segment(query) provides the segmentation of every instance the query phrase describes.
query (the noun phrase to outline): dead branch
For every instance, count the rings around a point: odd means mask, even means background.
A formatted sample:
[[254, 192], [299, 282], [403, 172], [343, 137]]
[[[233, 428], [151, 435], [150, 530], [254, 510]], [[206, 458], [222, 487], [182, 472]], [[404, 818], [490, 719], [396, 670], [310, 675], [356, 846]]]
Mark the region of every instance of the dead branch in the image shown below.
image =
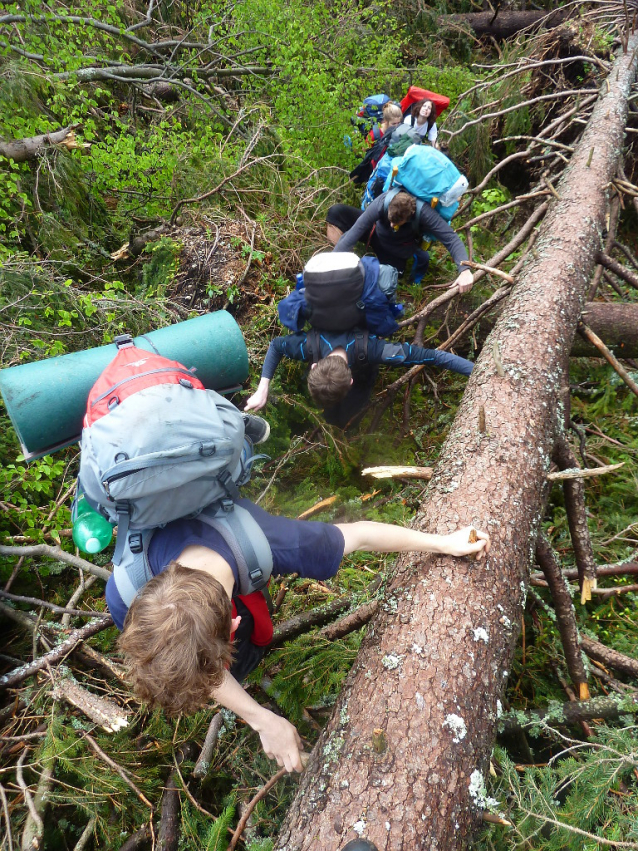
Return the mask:
[[[69, 599], [66, 607], [73, 607], [83, 595], [85, 591], [93, 585], [97, 578], [93, 575], [85, 578], [84, 573], [80, 568], [79, 572], [80, 578], [80, 582], [77, 588]], [[61, 621], [61, 625], [65, 628], [69, 628], [70, 622], [71, 614], [65, 613]]]
[[80, 837], [74, 847], [72, 851], [82, 851], [87, 845], [93, 833], [96, 823], [97, 817], [93, 815], [89, 820]]
[[80, 734], [97, 756], [108, 766], [117, 773], [142, 802], [146, 806], [153, 812], [153, 806], [130, 778], [125, 770], [103, 751], [97, 743], [89, 733], [81, 731]]
[[279, 780], [286, 775], [287, 770], [282, 768], [264, 785], [247, 805], [228, 846], [226, 851], [233, 851], [237, 844], [245, 828], [249, 818], [258, 802], [263, 799]]
[[587, 683], [587, 677], [580, 650], [578, 629], [575, 616], [574, 608], [567, 584], [551, 546], [544, 536], [539, 535], [536, 542], [536, 560], [541, 568], [550, 588], [567, 667], [571, 678], [578, 692], [580, 700], [589, 699], [589, 691]]
[[581, 646], [585, 653], [592, 659], [603, 663], [607, 666], [615, 670], [626, 674], [634, 678], [638, 678], [638, 660], [612, 649], [601, 643], [586, 636], [581, 636]]
[[22, 666], [0, 677], [0, 691], [16, 686], [27, 678], [38, 672], [48, 665], [52, 665], [62, 660], [81, 642], [103, 630], [113, 625], [112, 617], [108, 616], [96, 620], [73, 632], [64, 640], [50, 651], [32, 662]]
[[[584, 485], [581, 478], [563, 479], [563, 488], [567, 517], [574, 554], [578, 570], [582, 604], [591, 599], [591, 591], [597, 587], [596, 573], [597, 569], [587, 521]], [[569, 442], [561, 435], [557, 440], [554, 449], [554, 458], [560, 470], [571, 470], [579, 467], [577, 459], [573, 452]]]
[[257, 164], [273, 160], [278, 155], [274, 154], [271, 154], [253, 159], [241, 166], [234, 172], [218, 183], [214, 188], [199, 196], [180, 200], [173, 210], [169, 220], [169, 224], [173, 225], [180, 209], [184, 206], [188, 204], [200, 203], [218, 192], [230, 181], [251, 167]]
[[501, 278], [506, 281], [511, 285], [514, 283], [513, 277], [499, 269], [494, 268], [485, 264], [474, 262], [469, 261], [464, 261], [464, 265], [470, 268], [483, 271], [488, 274], [494, 275]]
[[[544, 712], [531, 712], [525, 713], [528, 719], [527, 723], [531, 726], [541, 724], [551, 726], [562, 724], [574, 725], [586, 721], [601, 719], [605, 721], [614, 721], [624, 714], [633, 714], [638, 713], [638, 692], [632, 692], [621, 697], [613, 696], [596, 697], [581, 701], [564, 703], [558, 712], [553, 707]], [[521, 729], [520, 719], [520, 712], [514, 717], [505, 716], [500, 723], [504, 733], [513, 732]]]
[[152, 838], [152, 831], [150, 825], [143, 825], [124, 842], [120, 848], [120, 851], [137, 851], [142, 846], [148, 843]]
[[594, 468], [580, 469], [582, 468], [569, 468], [556, 472], [549, 472], [546, 477], [548, 481], [564, 481], [574, 479], [579, 479], [599, 476], [611, 472], [624, 466], [625, 462]]
[[297, 636], [316, 626], [322, 625], [332, 620], [340, 613], [347, 609], [351, 604], [351, 598], [340, 598], [328, 604], [297, 615], [281, 624], [274, 634], [269, 648], [277, 647]]
[[597, 252], [595, 256], [596, 262], [608, 269], [634, 288], [638, 290], [638, 275], [628, 269], [620, 263], [603, 252]]
[[376, 479], [397, 478], [412, 478], [424, 480], [429, 480], [432, 476], [433, 472], [433, 468], [428, 467], [408, 466], [378, 466], [376, 467], [370, 467], [362, 469], [361, 475], [369, 475]]
[[13, 844], [10, 818], [8, 804], [5, 791], [3, 786], [0, 782], [0, 799], [2, 803], [2, 810], [5, 822], [8, 851], [13, 851]]
[[[610, 208], [608, 232], [605, 241], [604, 248], [606, 254], [610, 251], [614, 243], [617, 230], [621, 207], [619, 197], [613, 197], [610, 203]], [[603, 274], [604, 267], [599, 262], [596, 267], [590, 288], [588, 292], [588, 301], [593, 302]]]
[[160, 825], [159, 824], [157, 851], [177, 851], [179, 840], [180, 812], [180, 801], [179, 788], [177, 784], [177, 768], [172, 768], [162, 795]]
[[344, 617], [332, 624], [330, 624], [318, 632], [315, 638], [329, 641], [333, 641], [342, 638], [351, 633], [361, 628], [370, 621], [378, 609], [379, 603], [376, 599], [356, 609]]
[[0, 545], [0, 555], [10, 556], [15, 555], [22, 557], [44, 557], [63, 562], [69, 564], [106, 581], [111, 575], [111, 571], [93, 564], [80, 557], [71, 554], [64, 551], [59, 547], [55, 547], [44, 544], [18, 547], [14, 546]]
[[323, 499], [299, 515], [297, 519], [304, 520], [321, 512], [335, 503], [340, 498], [336, 495]]
[[28, 747], [23, 750], [18, 761], [16, 775], [17, 782], [23, 792], [29, 813], [22, 833], [21, 846], [22, 851], [32, 851], [40, 847], [44, 832], [43, 815], [49, 799], [53, 776], [54, 764], [55, 760], [50, 757], [46, 759], [38, 783], [35, 795], [32, 795], [23, 778], [22, 769], [26, 757], [30, 751]]
[[220, 711], [213, 716], [209, 726], [200, 755], [195, 765], [193, 772], [193, 776], [198, 779], [204, 778], [209, 770], [213, 752], [216, 746], [220, 730], [223, 724], [223, 717]]
[[491, 218], [509, 209], [520, 205], [526, 201], [536, 198], [544, 197], [548, 194], [546, 190], [541, 190], [518, 196], [514, 200], [495, 208], [487, 211], [469, 220], [462, 225], [460, 229], [466, 231], [486, 219]]
[[633, 393], [638, 396], [638, 385], [598, 336], [586, 325], [582, 323], [578, 327], [579, 334], [585, 338], [595, 346]]
[[70, 616], [85, 617], [99, 617], [104, 616], [102, 612], [87, 610], [80, 610], [72, 608], [62, 607], [37, 598], [11, 594], [0, 589], [0, 597], [16, 602], [21, 602], [36, 606], [39, 608], [45, 608], [60, 614], [69, 614]]
[[130, 712], [97, 695], [93, 694], [79, 684], [69, 675], [55, 681], [53, 692], [54, 699], [64, 700], [79, 710], [94, 723], [99, 725], [107, 732], [115, 732], [127, 726]]

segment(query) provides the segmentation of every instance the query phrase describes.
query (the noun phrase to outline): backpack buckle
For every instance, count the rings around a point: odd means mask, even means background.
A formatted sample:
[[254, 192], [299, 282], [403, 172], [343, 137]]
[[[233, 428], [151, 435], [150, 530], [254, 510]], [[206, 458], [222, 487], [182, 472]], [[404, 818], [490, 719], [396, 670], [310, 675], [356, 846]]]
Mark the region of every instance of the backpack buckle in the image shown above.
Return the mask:
[[129, 535], [129, 547], [132, 553], [138, 554], [143, 552], [143, 547], [142, 532], [134, 532]]
[[118, 350], [124, 348], [134, 345], [133, 340], [130, 334], [126, 333], [115, 337], [114, 342]]
[[263, 570], [260, 568], [256, 568], [249, 572], [249, 576], [252, 583], [257, 583], [263, 579]]
[[228, 497], [221, 499], [220, 503], [221, 509], [224, 513], [228, 513], [232, 512], [234, 508], [234, 504], [233, 500]]

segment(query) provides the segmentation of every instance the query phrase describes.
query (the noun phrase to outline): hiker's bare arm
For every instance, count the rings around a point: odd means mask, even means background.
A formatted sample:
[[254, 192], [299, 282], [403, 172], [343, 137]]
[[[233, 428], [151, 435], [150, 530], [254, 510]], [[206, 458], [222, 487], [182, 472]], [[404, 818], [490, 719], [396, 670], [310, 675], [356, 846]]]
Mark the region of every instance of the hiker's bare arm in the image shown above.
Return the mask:
[[476, 553], [479, 559], [490, 550], [489, 534], [476, 530], [478, 540], [474, 543], [469, 542], [470, 532], [473, 527], [466, 527], [447, 535], [430, 534], [399, 526], [368, 521], [360, 521], [349, 524], [337, 524], [345, 539], [344, 556], [358, 550], [377, 552], [432, 552], [455, 556], [462, 556]]
[[246, 411], [262, 409], [266, 404], [268, 400], [270, 379], [262, 377], [256, 390], [249, 398], [246, 403], [244, 410]]
[[276, 760], [279, 766], [285, 767], [288, 772], [301, 771], [303, 767], [302, 760], [303, 745], [296, 729], [290, 722], [263, 707], [247, 694], [242, 687], [227, 671], [224, 680], [220, 686], [211, 693], [213, 699], [242, 718], [259, 734], [264, 751], [268, 757]]
[[450, 286], [455, 286], [456, 284], [459, 288], [459, 293], [464, 293], [470, 291], [473, 285], [473, 272], [469, 269], [464, 269]]

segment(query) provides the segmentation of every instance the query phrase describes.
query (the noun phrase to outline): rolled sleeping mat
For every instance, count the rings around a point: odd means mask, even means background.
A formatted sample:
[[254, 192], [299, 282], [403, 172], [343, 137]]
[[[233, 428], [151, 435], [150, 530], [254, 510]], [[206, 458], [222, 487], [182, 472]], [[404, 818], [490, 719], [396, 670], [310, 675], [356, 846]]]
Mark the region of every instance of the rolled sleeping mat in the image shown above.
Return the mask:
[[[32, 460], [69, 445], [79, 440], [89, 392], [101, 373], [115, 356], [117, 349], [114, 343], [105, 346], [11, 367], [0, 371], [0, 390], [26, 459]], [[134, 339], [135, 346], [150, 352], [156, 350], [163, 356], [180, 362], [188, 368], [195, 367], [197, 376], [207, 388], [223, 392], [236, 391], [248, 375], [248, 356], [242, 333], [234, 318], [226, 311], [218, 311], [155, 330]]]

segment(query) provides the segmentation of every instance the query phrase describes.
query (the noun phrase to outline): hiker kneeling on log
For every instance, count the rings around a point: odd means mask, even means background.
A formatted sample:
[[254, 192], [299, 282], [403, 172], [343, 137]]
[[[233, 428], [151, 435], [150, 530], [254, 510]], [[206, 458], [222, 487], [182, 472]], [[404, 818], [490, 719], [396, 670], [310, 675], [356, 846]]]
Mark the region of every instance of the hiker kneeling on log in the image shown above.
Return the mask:
[[[386, 336], [398, 327], [393, 321], [377, 325], [371, 320], [364, 301], [359, 303], [360, 324], [368, 324], [367, 328], [353, 326], [357, 320], [348, 319], [350, 314], [343, 302], [351, 284], [361, 284], [369, 269], [382, 269], [374, 258], [359, 259], [354, 253], [328, 252], [314, 256], [303, 271], [306, 285], [306, 301], [310, 298], [311, 284], [317, 283], [319, 291], [329, 291], [332, 286], [332, 317], [324, 305], [310, 313], [309, 320], [313, 325], [318, 318], [322, 326], [303, 331], [304, 318], [298, 319], [296, 325], [285, 322], [286, 326], [300, 328], [296, 333], [276, 338], [271, 342], [265, 359], [259, 384], [245, 405], [245, 411], [260, 410], [268, 401], [269, 385], [282, 358], [286, 357], [311, 363], [307, 387], [313, 399], [322, 408], [327, 421], [342, 427], [351, 421], [367, 402], [376, 378], [378, 365], [407, 368], [421, 364], [436, 366], [469, 376], [473, 367], [472, 362], [451, 353], [387, 340], [380, 335]], [[389, 299], [385, 309], [397, 309]], [[331, 322], [331, 331], [321, 327]], [[376, 331], [376, 326], [387, 330]]]

